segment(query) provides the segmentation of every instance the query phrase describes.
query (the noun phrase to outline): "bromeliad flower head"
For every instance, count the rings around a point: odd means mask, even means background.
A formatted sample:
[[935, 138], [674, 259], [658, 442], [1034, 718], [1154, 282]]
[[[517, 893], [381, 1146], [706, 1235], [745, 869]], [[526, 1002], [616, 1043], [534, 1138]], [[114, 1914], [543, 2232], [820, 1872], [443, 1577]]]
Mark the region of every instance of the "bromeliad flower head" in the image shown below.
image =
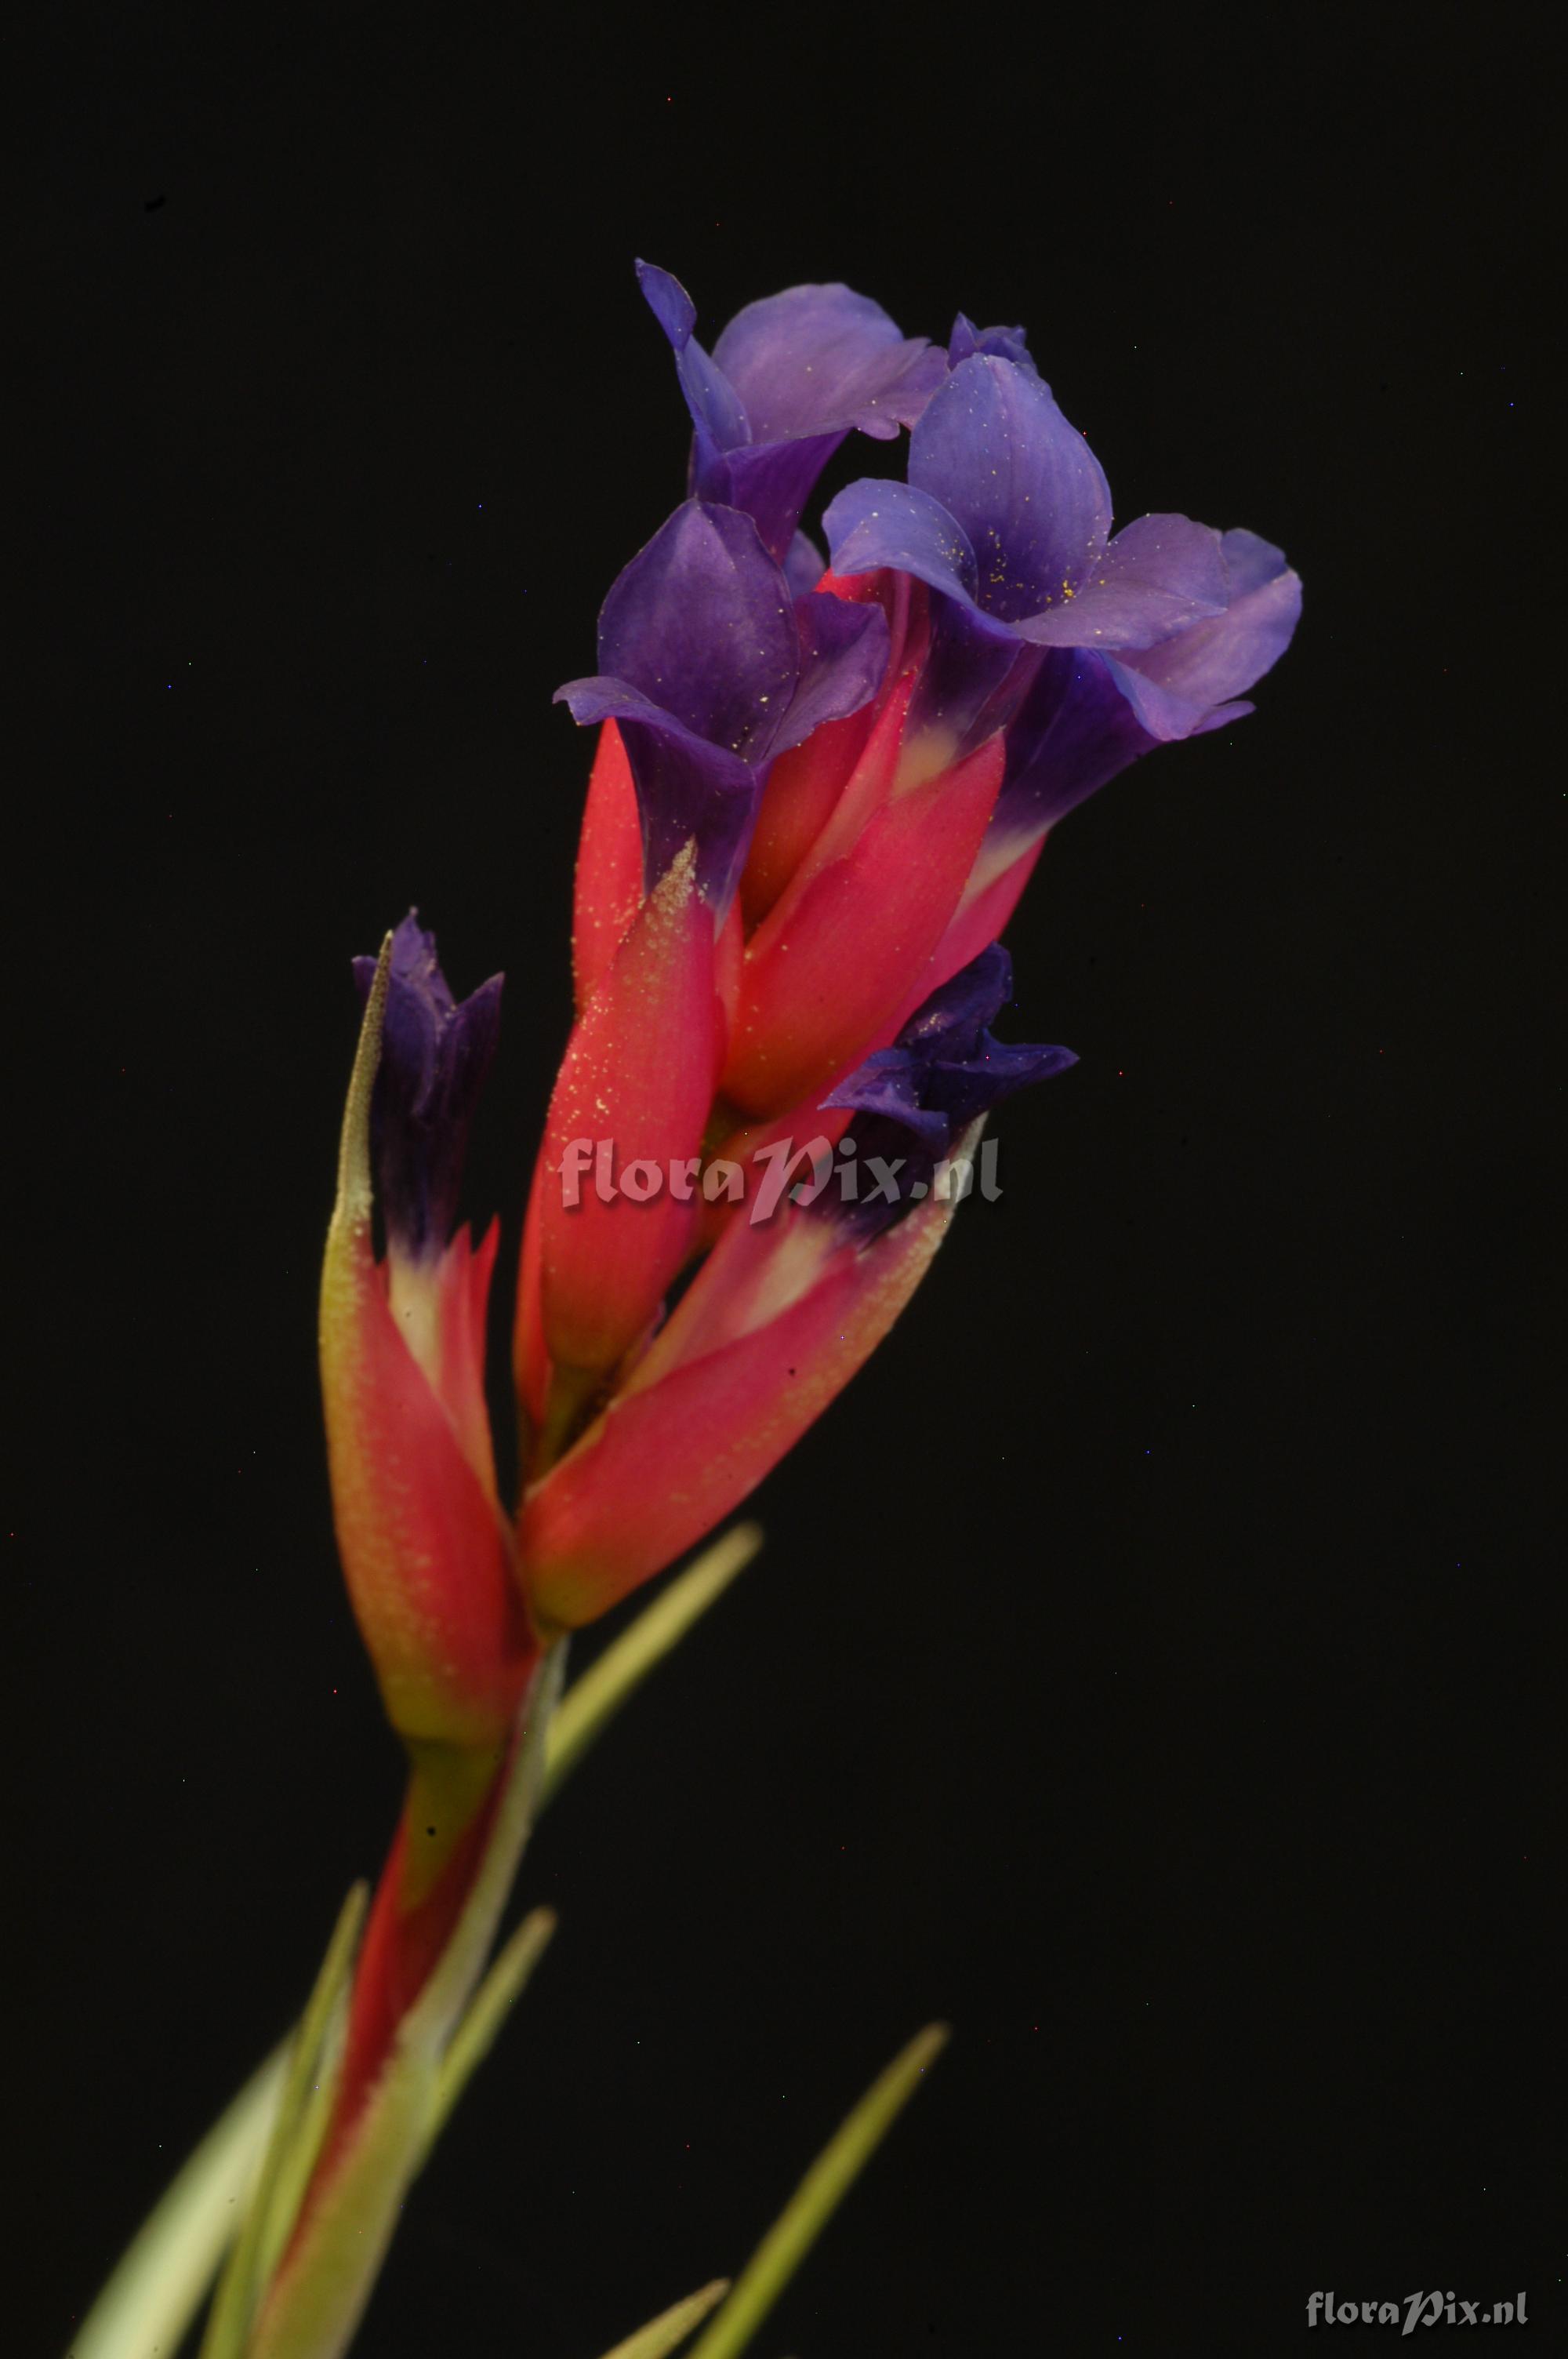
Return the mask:
[[796, 586], [808, 589], [822, 567], [810, 545], [795, 547], [798, 519], [824, 466], [852, 429], [886, 440], [914, 421], [946, 371], [945, 356], [924, 338], [906, 339], [881, 307], [841, 284], [798, 286], [745, 307], [721, 333], [710, 357], [695, 337], [696, 308], [679, 281], [654, 265], [638, 262], [638, 282], [676, 354], [678, 378], [694, 423], [688, 488], [698, 498], [741, 510], [752, 516], [766, 549], [780, 564], [806, 569]]

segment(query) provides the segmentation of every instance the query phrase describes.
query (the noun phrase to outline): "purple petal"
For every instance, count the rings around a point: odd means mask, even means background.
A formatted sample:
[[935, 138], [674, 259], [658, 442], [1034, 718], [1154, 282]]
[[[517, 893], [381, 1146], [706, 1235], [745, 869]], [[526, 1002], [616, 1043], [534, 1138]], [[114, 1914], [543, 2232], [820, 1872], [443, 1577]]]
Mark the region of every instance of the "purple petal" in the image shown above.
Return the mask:
[[795, 601], [795, 609], [800, 648], [800, 680], [772, 750], [776, 753], [801, 743], [820, 724], [860, 710], [877, 693], [886, 671], [890, 645], [886, 616], [880, 605], [848, 601], [827, 593], [812, 592]]
[[906, 723], [905, 744], [935, 730], [948, 740], [948, 755], [968, 753], [1011, 719], [1043, 658], [1042, 651], [1025, 646], [1010, 626], [952, 597], [942, 597], [932, 607], [929, 649], [918, 677]]
[[600, 671], [633, 687], [697, 737], [750, 761], [765, 757], [797, 682], [799, 660], [795, 625], [783, 573], [763, 549], [749, 516], [688, 500], [618, 577], [601, 609], [599, 634]]
[[638, 259], [634, 266], [641, 290], [671, 344], [677, 353], [685, 348], [694, 331], [697, 315], [694, 302], [677, 278], [660, 267]]
[[925, 1070], [905, 1048], [892, 1048], [871, 1053], [857, 1070], [821, 1102], [822, 1109], [847, 1108], [890, 1120], [924, 1141], [939, 1153], [948, 1144], [949, 1127], [946, 1116], [938, 1110], [923, 1107], [919, 1094]]
[[1270, 669], [1289, 645], [1300, 615], [1303, 592], [1299, 577], [1287, 566], [1282, 552], [1249, 532], [1227, 531], [1220, 540], [1232, 599], [1226, 612], [1131, 659], [1142, 679], [1202, 712], [1234, 700]]
[[[443, 1250], [452, 1231], [472, 1114], [493, 1056], [498, 1034], [502, 977], [495, 975], [460, 1004], [455, 1002], [438, 962], [436, 938], [420, 927], [412, 910], [395, 930], [379, 1064], [372, 1105], [372, 1139], [378, 1198], [390, 1248], [411, 1256], [429, 1256]], [[362, 1001], [368, 996], [377, 961], [361, 956], [352, 964]]]
[[786, 582], [793, 597], [796, 599], [815, 590], [827, 568], [826, 559], [813, 539], [804, 532], [795, 531], [783, 562]]
[[570, 682], [556, 691], [555, 701], [567, 703], [579, 725], [592, 725], [612, 718], [620, 724], [637, 794], [643, 842], [644, 891], [652, 891], [683, 845], [695, 837], [697, 846], [697, 886], [720, 917], [727, 908], [750, 837], [761, 785], [761, 772], [730, 749], [710, 744], [667, 713], [628, 681], [600, 675]]
[[1238, 600], [1251, 592], [1265, 587], [1288, 570], [1282, 550], [1246, 528], [1234, 528], [1220, 535], [1232, 600]]
[[989, 946], [928, 998], [903, 1027], [898, 1038], [904, 1048], [923, 1048], [932, 1055], [954, 1056], [971, 1052], [983, 1031], [1012, 997], [1012, 965], [1010, 953], [1000, 941]]
[[923, 338], [907, 340], [878, 304], [840, 284], [798, 286], [745, 307], [719, 335], [712, 355], [745, 408], [754, 445], [859, 429], [880, 439], [892, 439], [901, 425], [913, 425], [945, 373], [945, 358]]
[[1006, 770], [983, 853], [986, 875], [999, 873], [1055, 822], [1159, 741], [1141, 725], [1111, 660], [1083, 649], [1051, 649], [1007, 734]]
[[987, 1034], [972, 1060], [960, 1064], [934, 1063], [926, 1085], [927, 1100], [941, 1108], [954, 1134], [1019, 1090], [1059, 1075], [1079, 1061], [1076, 1052], [1059, 1045], [1003, 1043]]
[[1146, 649], [1200, 621], [1224, 613], [1230, 590], [1218, 532], [1180, 516], [1146, 516], [1125, 527], [1109, 544], [1097, 567], [1067, 602], [1017, 624], [1022, 636], [1037, 645]]
[[957, 313], [948, 346], [948, 362], [953, 368], [978, 353], [988, 353], [1011, 362], [1038, 376], [1038, 371], [1027, 348], [1026, 334], [1022, 327], [996, 326], [979, 331], [963, 312]]
[[1112, 508], [1106, 479], [1083, 437], [1067, 423], [1041, 379], [1014, 362], [977, 353], [956, 368], [932, 399], [912, 435], [909, 481], [941, 505], [966, 534], [977, 560], [974, 599], [989, 614], [1013, 624], [1062, 604], [1099, 559], [1108, 534]]
[[972, 604], [977, 569], [975, 553], [963, 528], [933, 495], [907, 484], [865, 477], [849, 485], [830, 504], [823, 519], [836, 573], [849, 575], [889, 568], [911, 574], [944, 593]]
[[[693, 337], [696, 310], [681, 283], [658, 266], [637, 261], [638, 284], [676, 353], [678, 378], [693, 420], [697, 448], [697, 463], [693, 472], [699, 479], [720, 455], [749, 441], [750, 429], [744, 407], [725, 375]], [[708, 496], [713, 496], [700, 479], [695, 487]]]
[[743, 511], [753, 518], [767, 552], [781, 563], [786, 563], [801, 514], [822, 471], [845, 437], [839, 432], [805, 439], [784, 440], [730, 450], [723, 457], [697, 469], [697, 487], [702, 496]]

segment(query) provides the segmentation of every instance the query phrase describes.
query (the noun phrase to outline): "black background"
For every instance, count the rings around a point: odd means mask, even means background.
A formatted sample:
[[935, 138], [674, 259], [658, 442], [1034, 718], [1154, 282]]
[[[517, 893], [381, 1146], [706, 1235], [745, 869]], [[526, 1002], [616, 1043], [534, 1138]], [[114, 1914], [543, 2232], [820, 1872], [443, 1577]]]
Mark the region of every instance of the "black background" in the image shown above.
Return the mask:
[[[13, 1036], [43, 1052], [14, 1120], [16, 1267], [44, 1312], [13, 1363], [27, 1431], [8, 1514], [10, 2034], [20, 2049], [8, 2295], [26, 2351], [58, 2351], [121, 2241], [304, 1992], [344, 1886], [379, 1860], [400, 1782], [334, 1566], [314, 1384], [313, 1295], [355, 1014], [346, 962], [416, 900], [460, 990], [506, 969], [504, 1042], [470, 1172], [473, 1210], [516, 1217], [566, 1022], [570, 863], [589, 749], [548, 695], [590, 664], [597, 601], [681, 492], [685, 413], [630, 264], [645, 252], [691, 286], [709, 337], [741, 302], [802, 278], [845, 277], [914, 332], [1017, 318], [1130, 516], [1168, 506], [1280, 540], [1306, 580], [1306, 620], [1250, 722], [1146, 761], [1061, 828], [1014, 928], [1017, 1038], [1068, 1041], [1082, 1065], [999, 1118], [1003, 1200], [971, 1211], [888, 1347], [761, 1495], [767, 1554], [628, 1712], [541, 1832], [523, 1888], [563, 1911], [556, 1949], [409, 2207], [362, 2349], [588, 2359], [667, 2300], [740, 2260], [850, 2098], [923, 2020], [951, 2017], [955, 2044], [757, 2346], [769, 2356], [1296, 2350], [1309, 2296], [1528, 2295], [1542, 2343], [1563, 2309], [1545, 2125], [1561, 2113], [1550, 1938], [1563, 1875], [1555, 1577], [1544, 1544], [1547, 1144], [1559, 1091], [1548, 979], [1551, 623], [1530, 443], [1557, 393], [1535, 343], [1545, 67], [1515, 9], [1044, 12], [557, 21], [379, 5], [298, 24], [68, 8], [27, 105], [38, 138], [18, 213], [24, 578], [48, 719], [16, 781], [14, 878], [42, 943], [13, 973]], [[861, 443], [833, 484], [897, 454]]]

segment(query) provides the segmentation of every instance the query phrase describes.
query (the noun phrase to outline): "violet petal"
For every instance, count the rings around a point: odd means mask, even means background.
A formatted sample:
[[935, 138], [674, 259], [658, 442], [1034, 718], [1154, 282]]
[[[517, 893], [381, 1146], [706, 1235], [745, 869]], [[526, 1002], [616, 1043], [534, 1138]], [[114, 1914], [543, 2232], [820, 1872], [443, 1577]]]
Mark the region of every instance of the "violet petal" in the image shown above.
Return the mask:
[[971, 604], [978, 571], [975, 552], [963, 527], [934, 495], [913, 486], [874, 478], [862, 478], [849, 485], [829, 506], [823, 519], [835, 572], [842, 576], [891, 568], [912, 575], [940, 592]]
[[[698, 447], [699, 462], [694, 472], [699, 478], [707, 473], [715, 459], [752, 439], [744, 407], [726, 375], [694, 337], [696, 309], [678, 279], [656, 266], [639, 260], [635, 266], [639, 285], [676, 354], [678, 379], [690, 413]], [[708, 495], [706, 485], [699, 481], [694, 487]]]
[[797, 530], [794, 535], [783, 562], [786, 582], [792, 596], [795, 599], [816, 590], [827, 568], [827, 560], [814, 540], [807, 534]]
[[978, 330], [965, 313], [957, 313], [948, 345], [948, 362], [953, 368], [978, 353], [988, 353], [1011, 362], [1037, 376], [1039, 373], [1028, 350], [1024, 328], [998, 326]]
[[776, 753], [797, 745], [822, 723], [860, 710], [877, 692], [885, 675], [890, 649], [888, 625], [882, 608], [878, 603], [851, 602], [815, 590], [794, 602], [800, 652], [799, 683], [772, 750]]
[[749, 840], [761, 785], [761, 772], [728, 748], [711, 744], [668, 713], [629, 682], [602, 675], [569, 682], [556, 691], [555, 701], [567, 703], [579, 725], [593, 725], [613, 717], [620, 725], [637, 795], [643, 841], [644, 891], [652, 891], [687, 842], [697, 842], [697, 886], [719, 911], [726, 908]]
[[892, 439], [901, 425], [913, 425], [946, 373], [946, 358], [923, 338], [905, 339], [881, 307], [840, 283], [797, 286], [744, 307], [720, 333], [712, 354], [745, 408], [755, 445], [857, 429], [879, 439]]
[[599, 634], [600, 672], [630, 684], [698, 737], [750, 760], [764, 756], [796, 684], [799, 658], [795, 627], [784, 576], [763, 549], [752, 518], [735, 511], [690, 500], [683, 505], [619, 576], [601, 609]]
[[698, 486], [704, 497], [743, 511], [753, 518], [767, 552], [781, 563], [786, 563], [801, 514], [824, 467], [845, 438], [842, 431], [734, 449], [708, 469]]
[[1222, 536], [1221, 545], [1231, 596], [1227, 610], [1212, 621], [1200, 623], [1174, 638], [1130, 658], [1142, 677], [1203, 711], [1238, 697], [1275, 663], [1290, 643], [1301, 613], [1302, 589], [1299, 577], [1286, 565], [1282, 552], [1250, 533], [1234, 530]]
[[978, 353], [955, 369], [931, 400], [912, 435], [909, 482], [941, 505], [966, 534], [977, 561], [973, 595], [989, 614], [1013, 625], [1062, 603], [1101, 557], [1112, 518], [1108, 485], [1084, 438], [1065, 420], [1044, 382], [1015, 362]]
[[1224, 614], [1230, 591], [1218, 533], [1181, 516], [1146, 516], [1129, 525], [1111, 540], [1096, 567], [1066, 602], [1016, 625], [1022, 636], [1037, 645], [1147, 649], [1199, 621]]
[[987, 868], [996, 868], [1036, 841], [1045, 830], [1159, 742], [1141, 724], [1108, 658], [1082, 649], [1050, 649], [1008, 733], [1006, 769], [987, 840]]

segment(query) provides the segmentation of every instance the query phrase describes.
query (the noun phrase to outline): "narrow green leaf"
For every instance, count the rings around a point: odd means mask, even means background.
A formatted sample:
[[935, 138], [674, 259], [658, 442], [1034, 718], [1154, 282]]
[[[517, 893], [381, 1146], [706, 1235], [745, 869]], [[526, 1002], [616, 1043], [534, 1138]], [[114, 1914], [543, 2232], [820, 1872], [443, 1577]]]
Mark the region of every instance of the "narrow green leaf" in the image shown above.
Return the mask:
[[130, 2244], [70, 2345], [67, 2359], [152, 2359], [152, 2354], [175, 2353], [207, 2292], [224, 2252], [235, 2234], [266, 2148], [288, 2067], [287, 2041], [258, 2069], [192, 2153]]
[[[286, 2239], [314, 2157], [298, 2158], [299, 2132], [334, 2016], [343, 2001], [368, 1901], [368, 1887], [362, 1881], [351, 1888], [340, 1911], [324, 1960], [290, 2047], [288, 2068], [272, 2132], [255, 2187], [219, 2288], [201, 2347], [201, 2359], [241, 2359], [265, 2273], [265, 2262]], [[292, 2201], [284, 2217], [277, 2201], [286, 2182], [292, 2185]]]
[[555, 1715], [548, 1740], [541, 1809], [554, 1795], [589, 1746], [642, 1681], [756, 1555], [763, 1543], [760, 1526], [744, 1522], [729, 1530], [647, 1605], [634, 1621], [568, 1690]]
[[806, 2174], [782, 2214], [754, 2253], [720, 2312], [689, 2355], [689, 2359], [732, 2359], [747, 2346], [842, 2198], [911, 2096], [949, 2036], [947, 2027], [937, 2023], [924, 2029], [881, 2073]]
[[605, 2359], [666, 2359], [725, 2296], [730, 2284], [728, 2279], [718, 2279], [672, 2307], [603, 2355]]
[[451, 2038], [439, 2066], [426, 2153], [433, 2147], [471, 2076], [489, 2051], [554, 1933], [558, 1920], [548, 1908], [536, 1908], [522, 1921], [497, 1955]]

